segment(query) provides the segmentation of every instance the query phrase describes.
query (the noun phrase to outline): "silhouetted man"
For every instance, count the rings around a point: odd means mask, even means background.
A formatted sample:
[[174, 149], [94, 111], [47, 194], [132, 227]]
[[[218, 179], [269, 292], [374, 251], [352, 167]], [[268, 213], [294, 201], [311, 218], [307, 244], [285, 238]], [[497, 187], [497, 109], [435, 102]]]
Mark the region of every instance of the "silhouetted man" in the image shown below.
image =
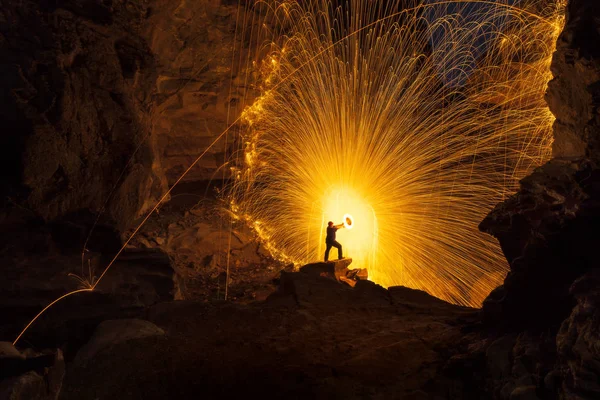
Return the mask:
[[336, 231], [344, 226], [343, 224], [335, 225], [332, 221], [328, 221], [326, 240], [325, 262], [327, 262], [329, 257], [329, 253], [332, 247], [336, 247], [338, 250], [338, 259], [343, 258], [342, 253], [342, 247], [340, 243], [336, 241]]

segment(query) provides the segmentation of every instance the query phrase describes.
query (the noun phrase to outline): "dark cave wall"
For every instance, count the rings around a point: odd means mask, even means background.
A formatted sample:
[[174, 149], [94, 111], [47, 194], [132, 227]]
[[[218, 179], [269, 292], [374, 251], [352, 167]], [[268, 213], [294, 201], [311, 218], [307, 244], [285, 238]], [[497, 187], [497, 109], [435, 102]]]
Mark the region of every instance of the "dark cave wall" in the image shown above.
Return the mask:
[[[6, 131], [0, 138], [1, 165], [5, 178], [0, 185], [3, 203], [22, 206], [49, 221], [83, 211], [97, 213], [109, 199], [105, 222], [122, 230], [156, 201], [181, 174], [218, 136], [256, 94], [244, 81], [248, 67], [249, 41], [236, 31], [236, 24], [247, 18], [242, 11], [238, 17], [238, 1], [102, 0], [0, 0], [0, 122]], [[185, 180], [211, 180], [223, 164], [232, 144], [222, 140], [216, 142]], [[234, 60], [234, 46], [239, 59]]]
[[496, 207], [481, 224], [480, 228], [498, 238], [511, 267], [504, 284], [491, 294], [484, 305], [484, 313], [492, 319], [500, 316], [505, 320], [514, 322], [517, 326], [542, 322], [560, 322], [567, 316], [574, 301], [568, 290], [574, 280], [597, 267], [597, 250], [600, 246], [600, 171], [597, 166], [600, 155], [600, 35], [600, 4], [594, 0], [572, 0], [568, 6], [566, 25], [558, 41], [552, 64], [554, 79], [550, 82], [546, 97], [551, 110], [555, 114], [553, 159], [522, 181], [520, 191]]
[[568, 19], [565, 28], [558, 41], [551, 68], [555, 78], [550, 82], [546, 99], [550, 108], [556, 119], [554, 126], [554, 140], [553, 155], [560, 158], [571, 157], [586, 157], [596, 161], [600, 158], [600, 117], [599, 112], [600, 96], [600, 36], [598, 16], [600, 15], [600, 3], [592, 1], [572, 0], [568, 8]]
[[[547, 354], [547, 361], [536, 360], [539, 380], [534, 388], [539, 393], [551, 393], [559, 398], [600, 398], [600, 351], [598, 347], [600, 327], [600, 267], [598, 250], [600, 245], [600, 85], [600, 4], [597, 0], [572, 0], [568, 3], [566, 25], [558, 41], [552, 64], [553, 79], [549, 84], [546, 99], [555, 117], [553, 159], [522, 180], [520, 191], [497, 206], [480, 225], [480, 229], [497, 237], [511, 267], [503, 285], [494, 290], [484, 302], [481, 316], [490, 328], [503, 332], [533, 332], [537, 336], [554, 337], [555, 348]], [[553, 371], [544, 376], [538, 373], [545, 368]]]
[[126, 226], [164, 190], [164, 182], [152, 140], [145, 140], [151, 132], [152, 99], [156, 77], [154, 57], [138, 32], [148, 11], [141, 2], [97, 1], [44, 1], [11, 0], [0, 2], [0, 122], [4, 128], [0, 148], [3, 172], [6, 176], [1, 185], [4, 205], [11, 204], [25, 207], [48, 221], [82, 210], [99, 211], [110, 197], [105, 217], [110, 223], [121, 228]]
[[[258, 93], [247, 81], [252, 66], [250, 62], [256, 54], [255, 44], [248, 36], [260, 30], [259, 21], [252, 19], [252, 13], [244, 9], [246, 3], [231, 0], [211, 1], [204, 0], [188, 1], [153, 0], [152, 11], [144, 28], [143, 34], [157, 62], [155, 109], [153, 116], [153, 134], [156, 138], [160, 152], [159, 156], [169, 182], [173, 184], [187, 168], [239, 115], [245, 106], [251, 103]], [[222, 174], [215, 175], [224, 163], [233, 146], [230, 135], [230, 140], [217, 140], [207, 153], [185, 177], [187, 181], [221, 178]]]

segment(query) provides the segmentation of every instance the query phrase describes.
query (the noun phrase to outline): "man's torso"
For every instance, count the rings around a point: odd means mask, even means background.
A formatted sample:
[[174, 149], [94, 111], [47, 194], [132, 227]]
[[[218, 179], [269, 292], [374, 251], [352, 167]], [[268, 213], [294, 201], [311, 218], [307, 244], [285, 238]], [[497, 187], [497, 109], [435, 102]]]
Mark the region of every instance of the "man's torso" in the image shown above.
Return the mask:
[[327, 230], [326, 243], [330, 243], [335, 241], [336, 239], [336, 232], [337, 228], [333, 227], [327, 227]]

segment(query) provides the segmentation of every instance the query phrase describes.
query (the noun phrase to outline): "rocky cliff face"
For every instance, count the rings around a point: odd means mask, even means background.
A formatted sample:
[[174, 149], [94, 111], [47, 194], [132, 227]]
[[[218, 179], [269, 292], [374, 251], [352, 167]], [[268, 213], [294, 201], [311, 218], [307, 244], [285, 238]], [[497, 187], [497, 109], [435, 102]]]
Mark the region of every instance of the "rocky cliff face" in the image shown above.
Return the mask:
[[51, 219], [84, 209], [99, 211], [109, 199], [106, 217], [121, 228], [152, 203], [165, 187], [151, 140], [146, 140], [151, 131], [152, 99], [156, 74], [154, 57], [139, 32], [148, 12], [141, 2], [99, 1], [87, 0], [31, 1], [3, 1], [0, 14], [1, 90], [0, 119], [7, 130], [2, 136], [0, 147], [3, 171], [9, 180], [3, 182], [2, 190], [12, 202], [25, 206], [46, 219]]
[[597, 45], [599, 38], [600, 3], [589, 0], [572, 0], [568, 6], [567, 24], [559, 39], [552, 66], [555, 78], [550, 82], [547, 97], [548, 104], [556, 116], [554, 154], [555, 158], [521, 182], [521, 190], [515, 195], [497, 206], [483, 222], [480, 227], [498, 238], [511, 267], [503, 287], [498, 288], [487, 300], [484, 306], [484, 314], [492, 318], [501, 316], [503, 321], [511, 321], [521, 325], [540, 322], [560, 322], [567, 316], [575, 300], [567, 293], [574, 280], [596, 266], [596, 254], [600, 239], [598, 228], [600, 212], [600, 172], [598, 165], [600, 154], [600, 49]]
[[[256, 24], [242, 6], [238, 12], [238, 1], [184, 1], [156, 0], [152, 3], [152, 12], [145, 25], [144, 35], [157, 63], [156, 72], [153, 123], [153, 133], [159, 148], [159, 156], [169, 182], [174, 182], [193, 161], [236, 119], [243, 108], [257, 95], [245, 80], [250, 66], [249, 58], [255, 53], [248, 38], [249, 33], [257, 30]], [[186, 176], [184, 180], [206, 180], [214, 178], [214, 174], [223, 164], [232, 142], [230, 135], [228, 140], [219, 140]]]
[[[2, 193], [11, 203], [25, 206], [48, 221], [81, 210], [100, 211], [108, 200], [107, 221], [122, 228], [153, 204], [166, 189], [167, 177], [172, 183], [225, 128], [228, 120], [235, 120], [245, 101], [251, 101], [252, 95], [241, 78], [247, 65], [242, 33], [236, 32], [236, 23], [244, 16], [237, 14], [238, 2], [225, 1], [69, 0], [41, 1], [1, 1], [0, 22], [0, 88], [4, 95], [0, 100], [0, 119], [5, 127], [10, 127], [0, 140], [2, 170], [9, 179], [2, 183]], [[186, 178], [192, 180], [210, 179], [224, 162], [227, 143], [223, 140], [217, 143]], [[233, 59], [234, 47], [240, 58]]]
[[585, 157], [595, 161], [600, 160], [600, 115], [599, 111], [600, 101], [600, 48], [598, 44], [600, 37], [599, 25], [600, 3], [589, 0], [570, 0], [568, 10], [567, 23], [557, 43], [557, 50], [553, 58], [552, 69], [555, 78], [550, 82], [546, 98], [551, 111], [555, 115], [553, 156], [558, 158], [571, 157]]
[[545, 363], [556, 363], [554, 371], [538, 381], [537, 388], [554, 391], [562, 398], [594, 398], [600, 395], [597, 343], [598, 294], [597, 257], [600, 239], [600, 124], [600, 4], [596, 0], [570, 0], [567, 12], [567, 23], [559, 39], [551, 68], [555, 77], [550, 83], [546, 98], [555, 117], [553, 159], [522, 181], [519, 192], [495, 208], [481, 224], [480, 229], [497, 237], [510, 264], [510, 270], [503, 285], [492, 292], [483, 304], [483, 317], [490, 325], [503, 330], [547, 332], [553, 335], [558, 331], [555, 342], [556, 357]]

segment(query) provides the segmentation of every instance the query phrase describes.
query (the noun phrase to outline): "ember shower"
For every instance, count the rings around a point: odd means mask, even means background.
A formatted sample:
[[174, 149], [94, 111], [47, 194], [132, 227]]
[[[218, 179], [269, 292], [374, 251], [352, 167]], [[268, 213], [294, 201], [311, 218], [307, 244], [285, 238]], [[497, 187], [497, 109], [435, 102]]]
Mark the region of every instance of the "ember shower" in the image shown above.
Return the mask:
[[277, 258], [301, 264], [323, 259], [324, 229], [328, 220], [339, 223], [346, 212], [354, 216], [355, 228], [337, 231], [346, 256], [353, 258], [353, 267], [368, 268], [370, 279], [384, 286], [399, 285], [420, 289], [454, 303], [477, 306], [503, 278], [508, 266], [496, 240], [478, 231], [478, 224], [496, 204], [515, 191], [519, 180], [550, 157], [553, 117], [543, 99], [550, 73], [550, 60], [563, 20], [563, 1], [390, 1], [368, 0], [326, 1], [250, 1], [245, 14], [253, 19], [237, 23], [256, 28], [239, 33], [244, 39], [258, 44], [259, 49], [244, 60], [258, 72], [248, 78], [248, 85], [260, 95], [242, 114], [240, 147], [230, 164], [235, 178], [229, 193], [232, 213], [250, 224]]

